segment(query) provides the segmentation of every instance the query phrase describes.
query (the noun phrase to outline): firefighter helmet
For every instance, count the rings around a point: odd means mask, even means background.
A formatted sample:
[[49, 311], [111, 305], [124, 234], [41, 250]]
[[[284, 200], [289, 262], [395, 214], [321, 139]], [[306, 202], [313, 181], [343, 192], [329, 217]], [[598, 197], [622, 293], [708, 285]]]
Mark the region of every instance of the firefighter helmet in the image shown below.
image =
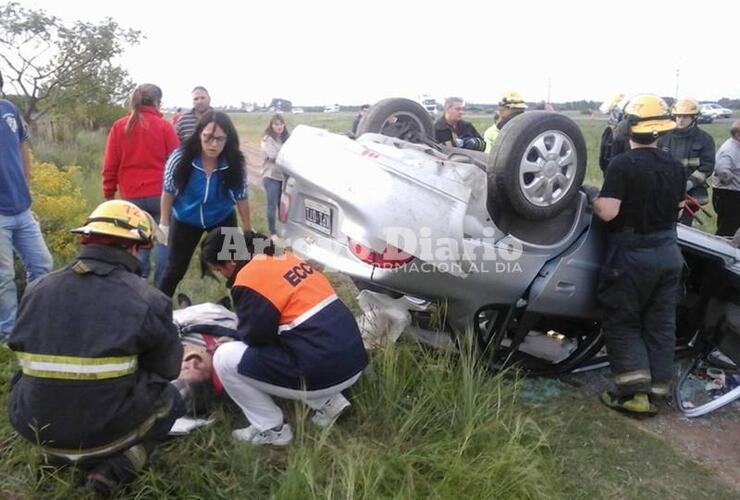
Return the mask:
[[499, 106], [515, 109], [527, 109], [527, 105], [524, 101], [519, 93], [515, 91], [508, 91], [504, 93], [499, 102], [498, 105]]
[[605, 101], [600, 105], [599, 110], [601, 113], [609, 115], [616, 108], [617, 108], [620, 103], [624, 100], [625, 96], [623, 93], [618, 93], [613, 96], [609, 99]]
[[656, 136], [662, 133], [667, 132], [676, 128], [676, 124], [672, 119], [669, 108], [663, 99], [655, 95], [647, 94], [641, 94], [630, 99], [624, 110], [625, 117], [629, 120], [630, 126], [630, 132], [633, 134], [651, 134]]
[[110, 200], [98, 205], [88, 218], [84, 226], [70, 230], [71, 232], [86, 235], [99, 235], [110, 236], [139, 242], [142, 248], [150, 248], [154, 243], [163, 241], [163, 236], [156, 222], [152, 216], [132, 203], [121, 200]]
[[697, 101], [691, 98], [682, 98], [677, 101], [674, 105], [672, 111], [673, 116], [682, 115], [690, 115], [694, 116], [699, 114], [700, 110], [699, 105]]

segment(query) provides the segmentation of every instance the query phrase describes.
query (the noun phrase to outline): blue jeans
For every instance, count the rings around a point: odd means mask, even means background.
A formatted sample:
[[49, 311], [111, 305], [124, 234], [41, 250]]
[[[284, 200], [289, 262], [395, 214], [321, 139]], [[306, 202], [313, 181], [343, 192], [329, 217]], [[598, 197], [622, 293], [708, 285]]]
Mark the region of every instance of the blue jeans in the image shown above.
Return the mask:
[[14, 251], [19, 255], [26, 269], [28, 283], [52, 270], [53, 264], [51, 255], [43, 239], [39, 224], [33, 217], [30, 209], [18, 214], [10, 216], [0, 214], [0, 337], [4, 333], [10, 333], [15, 323], [17, 307], [17, 291], [14, 280], [15, 273], [14, 260]]
[[[160, 221], [160, 196], [152, 196], [154, 197], [134, 198], [128, 198], [125, 200], [134, 204], [143, 210], [147, 211], [155, 220], [158, 224]], [[154, 285], [158, 286], [160, 282], [167, 263], [168, 253], [168, 246], [159, 244], [153, 248], [155, 269], [154, 274]], [[140, 264], [140, 275], [145, 278], [149, 277], [151, 267], [150, 264], [150, 250], [140, 250], [138, 257]]]
[[266, 204], [266, 212], [269, 231], [270, 235], [277, 234], [276, 227], [276, 214], [278, 210], [282, 188], [282, 182], [283, 181], [267, 177], [263, 179], [263, 185], [265, 189], [267, 199]]

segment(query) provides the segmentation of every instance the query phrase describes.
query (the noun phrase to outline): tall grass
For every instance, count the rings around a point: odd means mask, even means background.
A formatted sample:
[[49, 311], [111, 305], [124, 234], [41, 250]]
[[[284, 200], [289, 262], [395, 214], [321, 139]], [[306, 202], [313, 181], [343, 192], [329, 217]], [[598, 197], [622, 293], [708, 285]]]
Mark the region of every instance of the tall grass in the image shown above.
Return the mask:
[[[289, 450], [257, 449], [228, 440], [228, 428], [243, 425], [242, 417], [226, 408], [218, 410], [219, 425], [170, 442], [157, 456], [152, 471], [142, 476], [128, 493], [134, 498], [359, 498], [547, 498], [554, 495], [558, 476], [547, 451], [547, 435], [517, 407], [517, 385], [498, 377], [489, 377], [479, 366], [469, 349], [458, 357], [448, 353], [425, 350], [414, 345], [398, 345], [375, 354], [366, 375], [354, 389], [354, 412], [347, 420], [329, 429], [317, 429], [308, 422], [304, 405], [288, 404], [288, 415], [297, 437]], [[0, 476], [0, 490], [30, 497], [67, 498], [78, 495], [73, 472], [43, 468], [40, 476], [35, 473], [41, 459], [32, 446], [14, 437], [8, 426], [0, 426], [0, 462], [5, 473]], [[9, 371], [10, 352], [1, 350], [0, 360], [6, 385]]]

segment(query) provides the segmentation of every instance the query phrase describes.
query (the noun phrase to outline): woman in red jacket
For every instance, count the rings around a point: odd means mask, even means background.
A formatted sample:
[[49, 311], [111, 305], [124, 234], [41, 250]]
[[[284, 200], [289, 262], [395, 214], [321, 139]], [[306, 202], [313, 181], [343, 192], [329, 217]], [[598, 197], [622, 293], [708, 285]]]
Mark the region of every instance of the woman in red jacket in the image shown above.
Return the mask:
[[[159, 223], [160, 211], [160, 201], [165, 163], [171, 152], [179, 146], [179, 141], [171, 124], [163, 118], [159, 109], [162, 98], [162, 91], [158, 86], [151, 84], [141, 84], [134, 91], [130, 99], [130, 113], [116, 121], [113, 125], [108, 136], [103, 164], [103, 195], [106, 200], [115, 198], [117, 191], [121, 198], [131, 202], [150, 213]], [[167, 261], [167, 246], [157, 245], [154, 249], [155, 272], [154, 277], [155, 285], [159, 283]], [[149, 251], [140, 252], [140, 274], [146, 278], [149, 274]]]

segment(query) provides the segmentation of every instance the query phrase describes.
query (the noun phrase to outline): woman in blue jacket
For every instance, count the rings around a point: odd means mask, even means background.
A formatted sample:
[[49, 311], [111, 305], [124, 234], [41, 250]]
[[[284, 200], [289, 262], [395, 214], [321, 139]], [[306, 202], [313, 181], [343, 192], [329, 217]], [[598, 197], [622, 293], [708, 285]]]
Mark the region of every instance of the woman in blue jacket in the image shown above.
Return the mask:
[[247, 179], [245, 158], [240, 149], [238, 134], [231, 120], [225, 113], [210, 110], [201, 119], [195, 131], [185, 143], [170, 156], [165, 167], [163, 191], [161, 202], [161, 229], [167, 236], [169, 255], [167, 266], [159, 287], [167, 295], [171, 297], [186, 272], [194, 251], [204, 233], [215, 227], [236, 225], [237, 210], [244, 230], [251, 229], [250, 211], [247, 196]]

